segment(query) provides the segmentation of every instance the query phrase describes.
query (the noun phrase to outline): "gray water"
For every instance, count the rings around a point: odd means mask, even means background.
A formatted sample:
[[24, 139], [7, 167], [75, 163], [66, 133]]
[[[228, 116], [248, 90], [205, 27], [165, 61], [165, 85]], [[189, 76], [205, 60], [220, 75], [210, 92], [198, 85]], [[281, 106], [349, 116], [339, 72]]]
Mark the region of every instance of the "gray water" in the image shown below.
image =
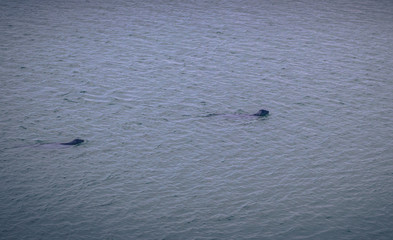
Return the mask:
[[[389, 0], [341, 1], [179, 1], [82, 1], [2, 0], [0, 4], [0, 118], [0, 239], [393, 239], [393, 2]], [[82, 145], [64, 148], [52, 143], [70, 141], [75, 138], [86, 139]], [[262, 107], [272, 113], [266, 118], [242, 117], [257, 112]]]

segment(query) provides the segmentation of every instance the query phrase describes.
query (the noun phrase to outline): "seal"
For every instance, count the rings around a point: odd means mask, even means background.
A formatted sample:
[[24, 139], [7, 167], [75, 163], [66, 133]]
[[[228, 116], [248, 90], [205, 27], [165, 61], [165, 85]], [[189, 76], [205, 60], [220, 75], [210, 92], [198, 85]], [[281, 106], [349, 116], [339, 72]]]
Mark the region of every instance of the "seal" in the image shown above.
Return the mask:
[[265, 116], [269, 115], [269, 111], [264, 109], [262, 109], [257, 112], [258, 113], [253, 114], [253, 116], [265, 117]]
[[80, 139], [74, 139], [73, 141], [65, 143], [59, 143], [62, 145], [78, 145], [84, 142], [84, 140]]
[[269, 111], [264, 109], [262, 109], [257, 112], [258, 113], [252, 114], [244, 114], [240, 113], [232, 114], [216, 114], [218, 113], [209, 114], [203, 117], [211, 117], [218, 116], [222, 116], [226, 118], [241, 118], [245, 119], [258, 117], [259, 118], [267, 117], [269, 115]]

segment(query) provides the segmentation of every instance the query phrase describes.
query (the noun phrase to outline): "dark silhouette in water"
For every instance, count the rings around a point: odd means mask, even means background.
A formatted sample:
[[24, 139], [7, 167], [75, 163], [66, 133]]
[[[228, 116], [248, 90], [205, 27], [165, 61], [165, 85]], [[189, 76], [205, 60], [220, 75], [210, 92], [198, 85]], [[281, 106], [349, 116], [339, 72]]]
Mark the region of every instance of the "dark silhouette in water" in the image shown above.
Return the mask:
[[262, 109], [257, 112], [258, 113], [252, 114], [216, 114], [218, 113], [209, 114], [206, 116], [205, 117], [222, 116], [229, 118], [245, 118], [260, 117], [267, 117], [269, 115], [269, 111], [264, 109]]
[[34, 145], [18, 146], [12, 147], [9, 149], [18, 148], [36, 147], [37, 147], [49, 149], [66, 148], [79, 145], [84, 142], [85, 142], [85, 140], [79, 139], [75, 139], [70, 142], [64, 143], [39, 143]]
[[74, 139], [73, 141], [65, 143], [59, 143], [62, 145], [78, 145], [84, 142], [84, 140], [80, 139]]
[[262, 109], [257, 112], [258, 113], [253, 114], [253, 116], [258, 116], [263, 117], [269, 115], [269, 111], [267, 110]]

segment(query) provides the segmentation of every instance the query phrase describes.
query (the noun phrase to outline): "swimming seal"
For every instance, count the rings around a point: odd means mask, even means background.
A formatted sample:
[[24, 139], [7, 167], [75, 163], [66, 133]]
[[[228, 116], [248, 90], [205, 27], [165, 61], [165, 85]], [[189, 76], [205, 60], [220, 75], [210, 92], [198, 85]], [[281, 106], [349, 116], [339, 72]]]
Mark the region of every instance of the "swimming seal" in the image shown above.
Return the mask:
[[59, 143], [62, 145], [78, 145], [84, 142], [84, 140], [80, 139], [74, 139], [73, 141], [65, 143]]
[[209, 114], [203, 117], [205, 117], [222, 116], [228, 118], [246, 118], [263, 117], [267, 117], [269, 115], [269, 111], [264, 109], [262, 109], [257, 112], [258, 113], [252, 114], [238, 114], [240, 113], [234, 114], [216, 114], [218, 113]]
[[258, 113], [253, 114], [253, 116], [258, 116], [263, 117], [269, 115], [269, 111], [267, 110], [262, 109], [257, 112]]

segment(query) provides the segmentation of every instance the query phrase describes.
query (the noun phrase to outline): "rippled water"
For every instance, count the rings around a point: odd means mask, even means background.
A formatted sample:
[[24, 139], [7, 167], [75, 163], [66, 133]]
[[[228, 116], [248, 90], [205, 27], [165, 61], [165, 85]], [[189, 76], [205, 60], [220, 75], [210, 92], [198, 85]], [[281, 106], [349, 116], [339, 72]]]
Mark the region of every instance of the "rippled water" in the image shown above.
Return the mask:
[[[0, 2], [0, 81], [0, 144], [0, 239], [393, 239], [393, 234], [393, 78], [393, 3], [389, 1], [188, 1], [4, 1]], [[75, 138], [86, 139], [83, 145], [65, 148], [46, 143], [67, 142]], [[269, 117], [261, 119], [247, 116], [263, 108], [271, 112]]]

